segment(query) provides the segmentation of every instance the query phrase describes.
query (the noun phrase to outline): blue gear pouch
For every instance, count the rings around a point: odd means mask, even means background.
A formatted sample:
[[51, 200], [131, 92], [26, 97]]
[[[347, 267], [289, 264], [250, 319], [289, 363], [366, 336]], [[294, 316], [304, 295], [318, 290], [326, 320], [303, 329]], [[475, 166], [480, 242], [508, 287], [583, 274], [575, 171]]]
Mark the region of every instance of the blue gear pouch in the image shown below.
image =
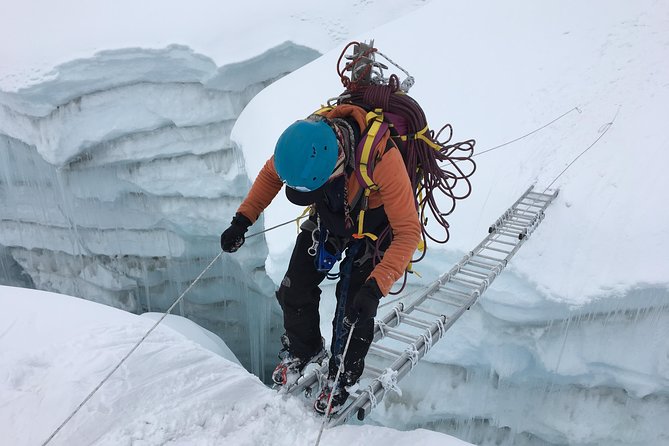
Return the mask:
[[328, 231], [324, 229], [319, 231], [319, 242], [317, 250], [317, 255], [315, 258], [315, 265], [318, 272], [329, 272], [333, 267], [337, 261], [341, 260], [342, 253], [338, 249], [335, 253], [331, 253], [327, 248], [326, 245], [328, 238]]

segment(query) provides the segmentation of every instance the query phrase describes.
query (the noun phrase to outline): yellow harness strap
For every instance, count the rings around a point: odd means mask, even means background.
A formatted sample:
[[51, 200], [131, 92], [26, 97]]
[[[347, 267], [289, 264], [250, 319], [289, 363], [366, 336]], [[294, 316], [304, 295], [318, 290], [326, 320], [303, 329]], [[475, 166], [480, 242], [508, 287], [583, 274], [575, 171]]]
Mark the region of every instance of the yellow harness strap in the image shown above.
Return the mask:
[[334, 109], [336, 107], [330, 106], [322, 106], [320, 109], [312, 113], [313, 114], [319, 115], [323, 115], [328, 112]]
[[[418, 139], [422, 140], [431, 147], [436, 150], [441, 150], [442, 147], [430, 140], [425, 134], [428, 130], [427, 124], [426, 127], [421, 130], [413, 135], [411, 139]], [[401, 135], [400, 138], [402, 141], [406, 141], [410, 139], [408, 135]]]
[[413, 269], [413, 262], [410, 262], [407, 267], [406, 270], [408, 273], [414, 274], [420, 278], [422, 278], [422, 275], [418, 272], [414, 270]]
[[374, 241], [379, 240], [375, 234], [368, 232], [364, 232], [364, 218], [367, 207], [369, 196], [372, 190], [378, 190], [378, 186], [373, 181], [370, 175], [369, 169], [372, 161], [372, 153], [374, 149], [374, 142], [384, 121], [384, 117], [382, 109], [378, 108], [367, 113], [366, 118], [368, 129], [364, 144], [361, 152], [359, 169], [361, 177], [365, 184], [363, 200], [363, 205], [358, 216], [358, 232], [352, 235], [354, 239], [361, 239], [367, 237]]
[[380, 109], [376, 109], [367, 113], [366, 120], [369, 128], [363, 147], [360, 158], [360, 174], [367, 188], [374, 190], [378, 190], [378, 186], [372, 181], [369, 171], [369, 164], [372, 162], [371, 155], [374, 148], [373, 145], [375, 139], [383, 122], [383, 111]]
[[311, 205], [306, 207], [296, 221], [297, 227], [297, 231], [299, 234], [301, 225], [301, 220], [307, 217], [311, 214], [312, 210], [312, 206]]
[[359, 213], [358, 218], [358, 232], [352, 235], [353, 238], [358, 239], [362, 239], [365, 237], [367, 237], [374, 241], [375, 241], [379, 238], [375, 234], [368, 232], [364, 232], [364, 219], [365, 213], [367, 209], [368, 198], [371, 192], [369, 188], [364, 189], [363, 205]]

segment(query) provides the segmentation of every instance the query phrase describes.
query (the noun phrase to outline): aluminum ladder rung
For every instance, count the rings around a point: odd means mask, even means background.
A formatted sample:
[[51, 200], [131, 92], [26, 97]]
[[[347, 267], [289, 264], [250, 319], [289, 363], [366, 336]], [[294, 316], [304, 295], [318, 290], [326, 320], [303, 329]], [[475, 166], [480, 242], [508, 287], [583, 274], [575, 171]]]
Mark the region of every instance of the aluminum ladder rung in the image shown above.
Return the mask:
[[394, 362], [399, 357], [389, 353], [382, 350], [375, 350], [371, 347], [375, 344], [370, 344], [369, 354], [381, 357]]
[[[527, 196], [528, 198], [533, 199], [537, 201], [541, 201], [545, 203], [549, 203], [552, 201], [553, 197], [552, 195], [543, 194], [534, 192], [530, 192]], [[534, 195], [531, 198], [530, 195]]]
[[503, 253], [508, 255], [509, 254], [513, 251], [508, 251], [497, 248], [492, 247], [488, 245], [483, 248], [487, 249], [492, 250], [494, 251]]
[[449, 288], [445, 287], [450, 283], [448, 281], [446, 284], [442, 285], [439, 289], [439, 291], [443, 291], [443, 292], [455, 294], [460, 296], [455, 296], [458, 297], [468, 299], [472, 296], [471, 295], [462, 291], [456, 290]]
[[377, 352], [384, 352], [384, 354], [391, 355], [397, 358], [401, 356], [403, 352], [381, 345], [377, 342], [373, 342], [370, 346], [370, 350], [373, 350]]
[[400, 313], [401, 317], [401, 322], [412, 326], [417, 328], [426, 329], [430, 328], [432, 325], [432, 323], [426, 321], [412, 316], [406, 313]]
[[460, 272], [458, 271], [455, 275], [449, 282], [453, 282], [460, 283], [469, 284], [466, 286], [475, 286], [473, 287], [478, 288], [484, 283], [481, 281], [474, 281], [470, 279], [466, 279], [461, 277], [457, 277]]
[[466, 302], [454, 302], [435, 296], [431, 296], [427, 298], [444, 304], [453, 306], [459, 308], [465, 306]]
[[451, 278], [448, 283], [452, 283], [469, 289], [478, 289], [481, 285], [481, 283], [475, 283], [475, 282], [464, 279], [457, 278], [451, 277]]
[[488, 279], [488, 275], [474, 271], [468, 269], [462, 268], [457, 272], [460, 274], [466, 275], [472, 277], [485, 280]]
[[499, 267], [497, 266], [499, 265], [493, 265], [478, 261], [470, 259], [467, 262], [468, 265], [471, 265], [482, 269], [493, 270]]
[[[463, 301], [467, 300], [471, 298], [472, 293], [480, 288], [479, 286], [461, 290], [462, 289], [445, 288], [443, 287], [439, 289], [439, 293], [434, 293], [443, 296], [448, 296], [452, 298], [456, 301]], [[462, 286], [454, 282], [454, 279], [452, 279], [446, 284], [452, 287], [457, 287]]]
[[520, 230], [524, 230], [529, 226], [526, 224], [515, 224], [509, 221], [510, 220], [506, 220], [496, 227], [500, 228], [513, 230], [514, 229]]
[[439, 296], [432, 296], [428, 298], [437, 297], [441, 299], [448, 300], [448, 301], [453, 303], [454, 304], [458, 304], [461, 306], [465, 304], [465, 303], [469, 301], [470, 297], [465, 298], [461, 296], [441, 292], [440, 291]]
[[540, 205], [533, 202], [531, 203], [527, 203], [523, 201], [522, 201], [517, 205], [522, 206], [530, 206], [540, 208], [544, 208], [544, 205]]
[[384, 327], [382, 332], [384, 336], [402, 342], [409, 344], [413, 344], [416, 340], [416, 336], [410, 334], [402, 331], [395, 328], [388, 327]]
[[438, 313], [427, 309], [422, 308], [419, 306], [414, 306], [412, 310], [417, 311], [427, 314], [437, 317], [444, 317], [447, 319], [451, 318], [447, 315], [442, 313]]
[[514, 209], [510, 216], [522, 219], [530, 220], [531, 221], [535, 219], [539, 214], [540, 213], [535, 213], [528, 210], [526, 210]]
[[496, 229], [493, 233], [498, 234], [503, 236], [510, 237], [516, 239], [518, 239], [520, 235], [523, 232], [508, 232], [500, 229]]
[[527, 227], [533, 224], [536, 220], [536, 218], [529, 219], [518, 219], [513, 216], [511, 216], [508, 220], [518, 225], [523, 227]]
[[365, 364], [364, 373], [367, 373], [371, 375], [381, 376], [384, 372], [384, 370], [382, 370], [369, 364]]
[[494, 261], [498, 263], [502, 263], [506, 260], [505, 259], [501, 259], [484, 255], [479, 253], [478, 253], [474, 256], [477, 257], [478, 257], [489, 260]]
[[491, 242], [494, 242], [510, 246], [516, 247], [518, 243], [514, 243], [498, 239], [499, 238], [493, 238], [492, 237]]

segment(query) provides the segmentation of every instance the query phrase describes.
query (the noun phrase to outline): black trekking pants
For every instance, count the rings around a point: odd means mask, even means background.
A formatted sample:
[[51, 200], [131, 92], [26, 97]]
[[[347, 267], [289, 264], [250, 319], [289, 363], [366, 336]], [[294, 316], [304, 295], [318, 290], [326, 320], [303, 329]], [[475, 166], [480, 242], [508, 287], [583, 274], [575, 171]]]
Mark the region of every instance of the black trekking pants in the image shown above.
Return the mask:
[[[326, 273], [317, 271], [313, 258], [307, 251], [312, 245], [311, 231], [302, 230], [297, 238], [287, 271], [277, 293], [277, 299], [283, 311], [285, 331], [289, 341], [289, 349], [292, 355], [306, 359], [320, 350], [321, 344], [320, 320], [318, 311], [321, 292], [319, 285], [326, 277]], [[353, 241], [361, 244], [356, 255], [351, 256], [351, 243], [345, 251], [346, 256], [340, 266], [340, 271], [346, 270], [347, 261], [351, 267], [349, 276], [341, 276], [336, 288], [337, 308], [345, 308], [345, 315], [349, 313], [354, 297], [366, 280], [373, 269], [372, 258], [359, 262], [365, 254], [365, 241]], [[345, 359], [343, 380], [346, 386], [356, 382], [364, 370], [364, 360], [373, 339], [374, 322], [372, 318], [356, 323]], [[348, 334], [348, 327], [344, 327], [344, 332], [339, 330], [340, 341], [337, 342], [338, 329], [336, 313], [333, 317], [333, 338], [331, 344], [330, 375], [333, 379], [339, 364], [337, 356], [342, 353]], [[333, 351], [339, 343], [340, 351]]]

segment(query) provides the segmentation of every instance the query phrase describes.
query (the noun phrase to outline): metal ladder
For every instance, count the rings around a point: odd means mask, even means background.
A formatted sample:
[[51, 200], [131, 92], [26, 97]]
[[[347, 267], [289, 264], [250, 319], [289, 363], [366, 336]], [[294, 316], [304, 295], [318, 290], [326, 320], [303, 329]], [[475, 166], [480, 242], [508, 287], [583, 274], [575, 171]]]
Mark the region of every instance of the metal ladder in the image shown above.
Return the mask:
[[[398, 382], [407, 375], [416, 364], [445, 333], [463, 313], [471, 307], [500, 273], [544, 217], [544, 211], [557, 196], [558, 190], [551, 194], [535, 192], [532, 185], [521, 196], [489, 229], [489, 233], [484, 240], [448, 272], [427, 287], [409, 304], [398, 303], [384, 318], [375, 321], [374, 339], [365, 361], [366, 366], [357, 389], [353, 390], [345, 407], [330, 417], [329, 426], [344, 424], [355, 412], [360, 421], [381, 401], [387, 392], [396, 388]], [[304, 392], [309, 396], [327, 371], [327, 364], [305, 376], [291, 389], [290, 393]]]

